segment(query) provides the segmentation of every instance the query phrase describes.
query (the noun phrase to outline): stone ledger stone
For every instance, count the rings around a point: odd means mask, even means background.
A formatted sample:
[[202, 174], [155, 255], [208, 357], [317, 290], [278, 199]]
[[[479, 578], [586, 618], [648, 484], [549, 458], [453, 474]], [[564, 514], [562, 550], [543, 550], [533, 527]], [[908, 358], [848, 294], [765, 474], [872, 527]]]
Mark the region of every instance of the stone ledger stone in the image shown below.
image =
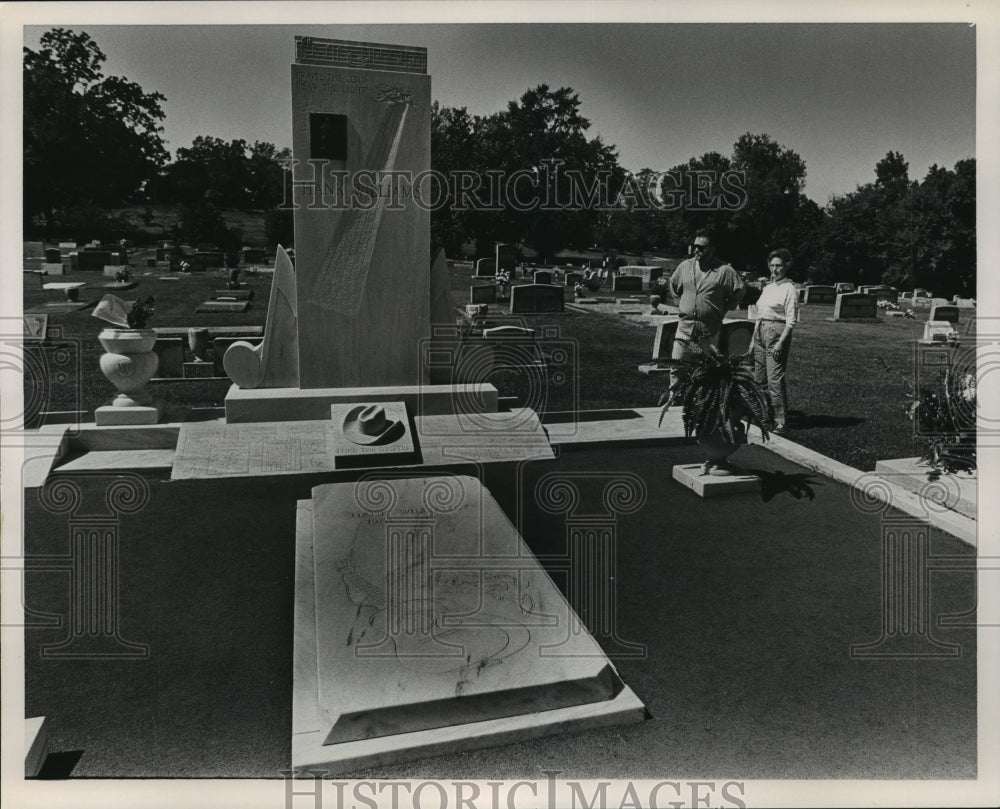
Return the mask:
[[[430, 332], [430, 213], [408, 194], [389, 172], [408, 172], [413, 178], [430, 168], [430, 77], [422, 72], [401, 69], [397, 62], [361, 59], [357, 61], [299, 62], [291, 66], [293, 126], [296, 273], [298, 316], [299, 386], [304, 389], [368, 385], [412, 385], [428, 381], [417, 350], [400, 350], [418, 345]], [[324, 49], [334, 52], [395, 52], [388, 46], [303, 37], [296, 38], [297, 51]], [[362, 171], [376, 172], [374, 189], [364, 186], [371, 174], [358, 175]], [[332, 194], [358, 204], [332, 205]]]
[[325, 485], [314, 489], [311, 504], [298, 510], [292, 766], [297, 769], [320, 764], [340, 772], [372, 762], [388, 763], [418, 756], [443, 744], [480, 745], [588, 726], [641, 721], [643, 709], [487, 491], [474, 478], [459, 476]]

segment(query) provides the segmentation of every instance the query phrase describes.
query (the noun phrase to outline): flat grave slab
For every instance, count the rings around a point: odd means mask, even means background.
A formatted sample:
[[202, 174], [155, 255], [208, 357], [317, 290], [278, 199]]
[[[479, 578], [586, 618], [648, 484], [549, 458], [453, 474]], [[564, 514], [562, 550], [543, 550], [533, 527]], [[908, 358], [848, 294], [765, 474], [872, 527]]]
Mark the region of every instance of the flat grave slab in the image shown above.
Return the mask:
[[47, 282], [42, 285], [43, 290], [56, 291], [64, 291], [70, 289], [78, 289], [86, 286], [86, 282]]
[[53, 471], [57, 473], [63, 473], [117, 469], [170, 469], [176, 452], [172, 449], [130, 449], [128, 450], [97, 450], [86, 452], [57, 465]]
[[58, 301], [49, 301], [24, 310], [24, 314], [66, 314], [82, 310], [96, 305], [97, 301], [78, 301], [60, 300]]
[[213, 300], [232, 300], [239, 301], [252, 300], [254, 296], [253, 290], [245, 289], [220, 289], [212, 291]]
[[251, 306], [250, 301], [236, 301], [210, 300], [197, 305], [195, 313], [243, 313]]
[[386, 482], [316, 486], [311, 501], [300, 502], [297, 514], [292, 768], [321, 767], [331, 773], [405, 760], [435, 752], [489, 745], [583, 728], [642, 721], [644, 706], [627, 687], [489, 493], [471, 476], [391, 480], [391, 498], [380, 500]]
[[508, 411], [489, 413], [452, 414], [417, 416], [415, 420], [422, 458], [425, 465], [441, 465], [466, 462], [485, 463], [548, 459], [555, 457], [545, 431], [533, 410], [526, 408], [515, 408]]
[[741, 475], [736, 473], [724, 476], [701, 474], [702, 464], [674, 465], [672, 472], [673, 479], [696, 493], [703, 498], [709, 498], [760, 491], [761, 482], [759, 477], [755, 475]]
[[124, 283], [112, 282], [103, 283], [95, 285], [96, 287], [101, 289], [125, 291], [130, 290], [138, 286], [139, 281], [129, 281]]

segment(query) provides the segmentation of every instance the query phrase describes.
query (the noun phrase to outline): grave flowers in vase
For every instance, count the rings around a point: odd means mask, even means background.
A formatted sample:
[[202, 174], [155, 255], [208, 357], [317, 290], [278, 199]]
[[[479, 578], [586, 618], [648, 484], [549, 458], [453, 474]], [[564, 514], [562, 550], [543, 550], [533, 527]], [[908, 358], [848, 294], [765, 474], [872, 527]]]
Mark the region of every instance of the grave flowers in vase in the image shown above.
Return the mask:
[[701, 474], [727, 475], [732, 473], [726, 461], [746, 440], [748, 426], [757, 426], [765, 440], [769, 437], [767, 426], [773, 418], [772, 407], [747, 366], [748, 355], [728, 357], [703, 338], [686, 359], [665, 361], [667, 365], [674, 368], [677, 379], [675, 387], [661, 398], [661, 423], [664, 414], [672, 404], [679, 403], [682, 408], [685, 437], [694, 436], [706, 455]]
[[146, 326], [154, 311], [154, 297], [149, 297], [128, 303], [109, 293], [104, 296], [94, 309], [93, 315], [113, 325], [99, 332], [98, 339], [106, 353], [99, 360], [102, 372], [115, 387], [118, 393], [112, 403], [113, 407], [133, 407], [149, 404], [150, 398], [143, 389], [157, 369], [159, 357], [153, 350], [156, 340], [156, 332]]

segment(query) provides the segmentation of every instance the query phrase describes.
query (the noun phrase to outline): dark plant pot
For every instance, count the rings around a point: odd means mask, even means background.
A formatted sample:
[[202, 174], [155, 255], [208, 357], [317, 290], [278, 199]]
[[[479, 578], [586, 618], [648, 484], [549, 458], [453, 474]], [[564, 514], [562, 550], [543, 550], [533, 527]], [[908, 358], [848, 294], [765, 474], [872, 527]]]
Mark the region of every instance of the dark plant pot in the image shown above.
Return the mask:
[[742, 445], [746, 443], [746, 429], [741, 421], [733, 428], [736, 439], [735, 443], [730, 442], [717, 433], [698, 438], [697, 442], [706, 456], [702, 474], [709, 474], [719, 476], [724, 476], [732, 474], [732, 470], [727, 462], [729, 457]]

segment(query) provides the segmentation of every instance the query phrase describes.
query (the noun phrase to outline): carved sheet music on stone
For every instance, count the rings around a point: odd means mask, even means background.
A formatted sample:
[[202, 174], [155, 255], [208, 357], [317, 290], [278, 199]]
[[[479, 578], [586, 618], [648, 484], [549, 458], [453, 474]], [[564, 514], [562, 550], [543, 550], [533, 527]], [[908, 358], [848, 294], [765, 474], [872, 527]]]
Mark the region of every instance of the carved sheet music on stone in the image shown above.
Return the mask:
[[332, 427], [328, 421], [301, 421], [297, 422], [230, 424], [216, 423], [181, 423], [171, 479], [252, 476], [330, 471], [335, 468]]
[[405, 94], [392, 91], [387, 85], [378, 85], [376, 101], [388, 104], [387, 111], [378, 133], [365, 158], [364, 165], [378, 169], [377, 198], [371, 208], [361, 209], [354, 206], [343, 215], [327, 249], [321, 269], [311, 290], [310, 300], [321, 307], [352, 317], [357, 315], [363, 297], [381, 221], [391, 191], [392, 177], [388, 173], [394, 170], [396, 157], [406, 120], [406, 113], [413, 100]]

